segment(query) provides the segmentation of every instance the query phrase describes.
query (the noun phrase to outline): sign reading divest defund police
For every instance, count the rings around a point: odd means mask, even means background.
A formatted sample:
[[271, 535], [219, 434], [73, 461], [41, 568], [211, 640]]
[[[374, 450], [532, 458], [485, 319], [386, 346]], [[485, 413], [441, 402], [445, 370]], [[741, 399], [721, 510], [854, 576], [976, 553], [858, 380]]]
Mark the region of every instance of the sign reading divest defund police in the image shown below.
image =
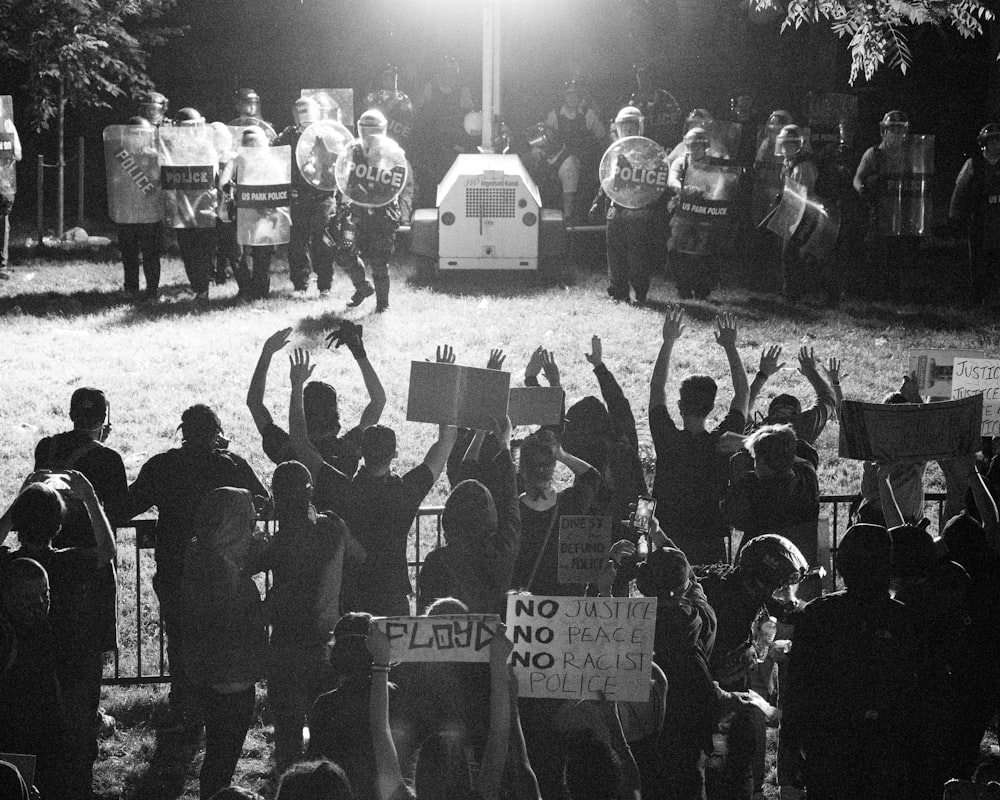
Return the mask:
[[560, 699], [605, 699], [617, 701], [647, 701], [649, 694], [656, 616], [656, 598], [534, 596], [526, 594], [508, 595], [507, 617], [507, 635], [514, 645], [511, 658], [521, 697]]

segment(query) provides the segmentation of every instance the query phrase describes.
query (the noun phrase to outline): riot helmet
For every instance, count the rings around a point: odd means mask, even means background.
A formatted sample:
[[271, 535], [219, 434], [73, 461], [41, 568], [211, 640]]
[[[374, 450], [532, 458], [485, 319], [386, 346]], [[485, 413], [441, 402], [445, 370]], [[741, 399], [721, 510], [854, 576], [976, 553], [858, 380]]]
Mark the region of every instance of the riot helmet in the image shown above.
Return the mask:
[[685, 121], [685, 129], [689, 131], [696, 127], [701, 127], [713, 121], [713, 117], [707, 109], [701, 108], [694, 108], [688, 115]]
[[235, 109], [238, 115], [246, 117], [261, 117], [260, 97], [255, 90], [248, 88], [240, 88], [236, 93]]
[[154, 126], [161, 124], [164, 120], [166, 112], [169, 106], [169, 100], [162, 94], [155, 91], [147, 91], [139, 98], [139, 104], [138, 113]]
[[792, 158], [803, 150], [804, 138], [801, 130], [798, 125], [790, 124], [782, 127], [777, 136], [776, 141], [777, 152], [787, 158]]
[[706, 130], [701, 127], [691, 127], [684, 136], [683, 142], [692, 159], [699, 160], [706, 156], [710, 141]]
[[899, 110], [893, 110], [886, 113], [879, 124], [880, 131], [883, 135], [890, 131], [904, 134], [908, 132], [910, 124], [907, 115], [903, 112]]
[[748, 122], [752, 118], [754, 98], [753, 92], [748, 89], [737, 89], [731, 97], [729, 102], [730, 112], [735, 120], [742, 123]]
[[255, 125], [251, 125], [244, 129], [241, 135], [241, 141], [240, 143], [242, 147], [268, 147], [268, 139], [263, 129]]
[[581, 88], [576, 80], [569, 80], [564, 82], [563, 87], [563, 91], [564, 105], [568, 108], [579, 108], [583, 102], [583, 93]]
[[808, 562], [796, 546], [787, 538], [774, 534], [766, 534], [757, 537], [748, 542], [739, 553], [736, 560], [736, 566], [742, 576], [760, 581], [768, 597], [787, 587], [798, 583], [808, 570]]
[[374, 135], [382, 135], [386, 134], [388, 122], [383, 113], [377, 109], [370, 109], [361, 114], [358, 119], [356, 126], [359, 138], [364, 139]]
[[989, 123], [982, 128], [979, 132], [977, 138], [978, 145], [985, 150], [990, 139], [1000, 140], [1000, 123]]
[[775, 109], [769, 116], [766, 124], [768, 128], [780, 129], [793, 123], [792, 115], [788, 111], [780, 109]]
[[128, 125], [145, 129], [151, 129], [155, 126], [145, 117], [137, 115], [129, 118]]
[[322, 118], [322, 111], [318, 102], [311, 97], [300, 97], [294, 102], [292, 110], [295, 123], [304, 128]]
[[181, 109], [177, 113], [177, 122], [181, 125], [191, 125], [204, 124], [205, 120], [200, 112], [192, 107], [186, 107]]
[[636, 107], [631, 105], [627, 105], [620, 109], [614, 120], [614, 124], [617, 130], [619, 138], [624, 138], [628, 136], [639, 136], [643, 134], [644, 128], [644, 117], [641, 111]]

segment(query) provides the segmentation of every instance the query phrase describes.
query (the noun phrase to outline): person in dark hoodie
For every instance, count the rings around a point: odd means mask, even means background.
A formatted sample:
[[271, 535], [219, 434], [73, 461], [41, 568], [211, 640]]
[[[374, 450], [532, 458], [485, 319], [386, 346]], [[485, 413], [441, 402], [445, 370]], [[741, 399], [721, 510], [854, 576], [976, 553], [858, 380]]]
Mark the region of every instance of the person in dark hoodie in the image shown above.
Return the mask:
[[[503, 422], [495, 424], [493, 434], [500, 446], [489, 472], [497, 479], [496, 498], [482, 482], [472, 478], [461, 480], [448, 497], [442, 517], [445, 544], [428, 554], [417, 579], [417, 605], [422, 614], [434, 600], [446, 597], [456, 598], [466, 605], [471, 613], [493, 613], [503, 616], [514, 563], [520, 547], [521, 521], [515, 470], [510, 451], [511, 423], [505, 416]], [[466, 453], [461, 470], [473, 475], [478, 466], [480, 448], [485, 437], [485, 431], [477, 431]]]
[[912, 692], [918, 681], [919, 647], [912, 612], [890, 596], [892, 540], [885, 527], [860, 523], [848, 529], [839, 546], [837, 565], [847, 588], [809, 602], [797, 621], [785, 692], [782, 735], [803, 750], [805, 780], [811, 800], [838, 800], [842, 798], [905, 797], [905, 749], [915, 746], [911, 742], [910, 710], [916, 702]]

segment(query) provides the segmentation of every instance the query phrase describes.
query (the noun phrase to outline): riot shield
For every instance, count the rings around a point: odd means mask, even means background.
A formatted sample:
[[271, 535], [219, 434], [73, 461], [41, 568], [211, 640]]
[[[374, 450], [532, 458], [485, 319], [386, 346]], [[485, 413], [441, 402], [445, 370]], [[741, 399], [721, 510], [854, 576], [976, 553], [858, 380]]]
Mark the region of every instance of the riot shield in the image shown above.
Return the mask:
[[604, 153], [599, 168], [599, 177], [602, 189], [613, 202], [626, 208], [637, 209], [645, 207], [657, 201], [666, 190], [669, 170], [666, 164], [666, 154], [663, 148], [653, 140], [640, 136], [633, 136], [617, 140]]
[[13, 198], [16, 192], [16, 161], [14, 157], [14, 148], [15, 134], [12, 97], [8, 95], [0, 95], [0, 194], [6, 197]]
[[[254, 125], [262, 129], [267, 137], [268, 141], [273, 141], [277, 134], [271, 124], [260, 118], [248, 116], [241, 116], [230, 121], [226, 124], [234, 133], [234, 139], [238, 148], [240, 140], [239, 136], [244, 128]], [[239, 131], [238, 135], [235, 131]]]
[[155, 128], [139, 126], [113, 125], [104, 128], [103, 135], [109, 214], [114, 222], [121, 224], [145, 224], [158, 222], [163, 218], [164, 208], [160, 187], [160, 175], [157, 151], [157, 132]]
[[907, 134], [904, 138], [899, 152], [886, 157], [886, 179], [876, 202], [876, 230], [883, 235], [894, 236], [927, 236], [931, 234], [933, 208], [932, 203], [932, 182], [934, 171], [934, 135]]
[[783, 189], [781, 201], [767, 224], [768, 229], [786, 241], [792, 241], [798, 245], [801, 253], [812, 256], [821, 261], [835, 249], [839, 229], [839, 220], [836, 215], [830, 211], [818, 197], [808, 195], [806, 188], [790, 180]]
[[164, 127], [158, 128], [158, 154], [160, 169], [160, 180], [164, 206], [164, 220], [167, 226], [173, 228], [210, 228], [216, 225], [216, 194], [215, 179], [219, 156], [205, 127]]
[[730, 244], [733, 228], [732, 224], [734, 203], [740, 172], [740, 166], [735, 161], [707, 158], [700, 162], [688, 161], [681, 192], [671, 222], [671, 237], [667, 248], [672, 252], [694, 255], [708, 255], [724, 251]]
[[405, 150], [409, 148], [413, 135], [415, 120], [415, 114], [412, 102], [408, 95], [400, 91], [383, 90], [371, 93], [365, 98], [365, 109], [377, 108], [385, 115], [388, 123], [387, 128], [387, 134], [401, 145]]
[[[810, 128], [805, 126], [797, 126], [802, 137], [802, 151], [812, 151], [812, 132]], [[778, 160], [779, 172], [784, 158], [784, 154], [781, 149], [781, 143], [776, 137], [774, 145], [774, 149], [773, 156]]]
[[758, 148], [754, 166], [753, 183], [751, 193], [751, 217], [754, 224], [761, 222], [773, 207], [782, 190], [782, 157], [776, 153], [776, 137], [782, 126], [766, 124], [758, 138]]
[[300, 93], [301, 97], [310, 97], [317, 101], [321, 109], [321, 119], [329, 119], [334, 120], [350, 128], [354, 127], [354, 97], [352, 88], [344, 89], [302, 89]]
[[240, 245], [260, 246], [288, 243], [290, 234], [291, 150], [289, 146], [263, 147], [239, 148], [236, 165], [238, 180], [235, 196], [236, 205], [237, 241]]
[[811, 93], [808, 97], [808, 123], [812, 133], [811, 142], [813, 150], [821, 160], [841, 143], [842, 126], [852, 132], [856, 127], [858, 112], [858, 100], [854, 96], [830, 92]]
[[709, 144], [708, 153], [709, 157], [726, 159], [735, 157], [739, 147], [742, 128], [741, 124], [722, 120], [713, 120], [703, 125], [709, 137]]
[[337, 159], [335, 174], [337, 186], [347, 200], [361, 206], [374, 208], [387, 205], [397, 198], [407, 182], [408, 167], [404, 151], [396, 142], [386, 135], [365, 136], [365, 145], [360, 138], [351, 141]]
[[226, 125], [220, 122], [212, 122], [208, 127], [208, 134], [216, 150], [219, 160], [220, 165], [228, 163], [236, 156], [236, 149], [240, 144], [240, 140], [234, 136], [233, 130]]
[[334, 120], [321, 120], [308, 126], [299, 138], [296, 148], [295, 157], [297, 166], [302, 176], [308, 183], [322, 191], [331, 192], [337, 188], [335, 173], [337, 159], [353, 137], [347, 128]]

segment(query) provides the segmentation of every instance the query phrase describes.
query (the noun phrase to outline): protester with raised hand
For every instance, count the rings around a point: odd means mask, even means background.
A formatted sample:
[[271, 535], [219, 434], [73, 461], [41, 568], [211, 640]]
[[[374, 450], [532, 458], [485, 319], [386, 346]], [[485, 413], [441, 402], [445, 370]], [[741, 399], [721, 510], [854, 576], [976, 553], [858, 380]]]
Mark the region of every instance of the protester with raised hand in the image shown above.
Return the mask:
[[524, 386], [539, 386], [538, 376], [542, 372], [549, 385], [555, 387], [560, 386], [560, 372], [553, 353], [540, 345], [532, 354], [525, 369], [524, 378]]
[[[504, 616], [506, 604], [505, 594], [510, 587], [513, 568], [520, 547], [521, 529], [520, 508], [515, 469], [510, 450], [511, 427], [509, 418], [494, 422], [493, 434], [500, 444], [500, 450], [494, 458], [495, 466], [490, 472], [498, 477], [498, 484], [492, 490], [474, 478], [465, 479], [457, 484], [446, 501], [441, 520], [445, 543], [428, 554], [418, 575], [417, 586], [417, 606], [421, 614], [435, 599], [452, 597], [464, 602], [471, 613], [493, 613]], [[473, 472], [478, 462], [480, 447], [486, 431], [476, 431], [463, 462], [463, 469]]]
[[[789, 394], [779, 394], [771, 400], [763, 424], [791, 424], [800, 440], [813, 445], [831, 417], [835, 418], [838, 405], [836, 391], [820, 374], [813, 349], [802, 346], [798, 352], [799, 371], [809, 382], [814, 390], [816, 398], [812, 405], [804, 410], [798, 398]], [[758, 371], [750, 386], [749, 410], [752, 412], [757, 399], [767, 380], [785, 365], [780, 362], [782, 347], [772, 346], [762, 352]], [[839, 362], [833, 358], [835, 374], [839, 388]]]
[[715, 380], [706, 374], [686, 377], [680, 387], [678, 406], [683, 422], [679, 429], [666, 407], [666, 389], [673, 346], [685, 330], [683, 309], [671, 307], [664, 318], [663, 339], [650, 381], [649, 418], [657, 462], [652, 494], [658, 501], [656, 515], [665, 532], [687, 556], [691, 563], [716, 563], [725, 559], [724, 539], [727, 529], [719, 509], [719, 502], [725, 493], [728, 470], [728, 458], [717, 451], [718, 441], [724, 432], [741, 433], [745, 427], [749, 394], [747, 376], [737, 348], [737, 318], [728, 313], [716, 318], [715, 342], [726, 352], [735, 392], [727, 416], [712, 430], [707, 429], [707, 419], [714, 409], [717, 387]]
[[308, 353], [300, 348], [290, 356], [291, 365], [292, 401], [290, 407], [290, 432], [294, 447], [306, 456], [303, 461], [316, 480], [319, 495], [324, 483], [333, 488], [323, 494], [329, 503], [319, 507], [331, 509], [341, 517], [366, 553], [365, 563], [351, 563], [344, 573], [343, 611], [367, 611], [376, 615], [407, 616], [410, 610], [408, 597], [412, 592], [408, 571], [406, 549], [408, 534], [421, 504], [443, 470], [456, 438], [457, 428], [441, 424], [437, 441], [430, 447], [421, 464], [401, 476], [392, 472], [392, 465], [397, 455], [396, 434], [391, 428], [379, 424], [366, 428], [360, 441], [364, 465], [347, 485], [308, 442], [301, 399], [303, 385], [312, 371]]
[[[457, 765], [458, 769], [429, 768], [418, 755], [413, 790], [405, 784], [390, 727], [388, 680], [391, 667], [389, 641], [374, 622], [369, 631], [367, 644], [373, 660], [369, 714], [378, 778], [378, 800], [397, 800], [408, 797], [412, 798], [477, 797], [483, 800], [493, 800], [498, 797], [511, 734], [511, 690], [516, 683], [506, 662], [511, 652], [511, 644], [504, 634], [504, 626], [498, 623], [499, 630], [490, 645], [489, 729], [478, 776], [472, 781], [467, 763]], [[466, 762], [464, 749], [459, 760]]]
[[[332, 385], [319, 381], [312, 381], [305, 387], [303, 401], [308, 438], [323, 460], [348, 476], [353, 475], [359, 462], [360, 436], [365, 427], [377, 423], [385, 407], [386, 397], [380, 380], [366, 353], [360, 327], [342, 319], [339, 329], [327, 336], [328, 347], [346, 345], [357, 362], [362, 374], [369, 399], [357, 426], [342, 436], [337, 392]], [[292, 328], [283, 328], [265, 340], [248, 389], [247, 404], [262, 440], [264, 451], [276, 465], [288, 460], [304, 460], [303, 454], [295, 449], [288, 434], [276, 425], [264, 401], [267, 374], [273, 356], [287, 345], [292, 332]]]

